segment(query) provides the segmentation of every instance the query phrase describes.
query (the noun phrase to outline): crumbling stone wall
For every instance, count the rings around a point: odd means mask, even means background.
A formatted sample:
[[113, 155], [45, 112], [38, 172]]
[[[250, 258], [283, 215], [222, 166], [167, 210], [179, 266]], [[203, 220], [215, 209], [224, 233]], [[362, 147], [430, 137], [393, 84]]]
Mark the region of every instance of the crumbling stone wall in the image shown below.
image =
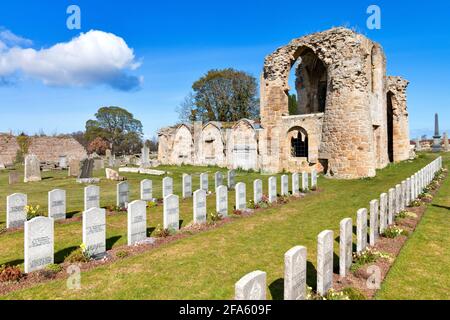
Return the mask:
[[225, 143], [224, 138], [222, 132], [222, 125], [218, 122], [210, 122], [202, 127], [201, 134], [201, 140], [200, 149], [198, 153], [200, 157], [198, 161], [203, 165], [209, 165], [224, 166], [226, 165], [225, 150]]
[[180, 165], [183, 164], [194, 164], [193, 157], [194, 150], [193, 149], [193, 144], [192, 127], [186, 124], [182, 124], [176, 129], [173, 139], [173, 144], [172, 151], [170, 159], [170, 164]]
[[227, 145], [228, 147], [228, 167], [235, 169], [254, 170], [259, 170], [259, 163], [258, 159], [259, 155], [258, 144], [258, 134], [254, 122], [246, 119], [242, 119], [233, 126], [228, 137]]

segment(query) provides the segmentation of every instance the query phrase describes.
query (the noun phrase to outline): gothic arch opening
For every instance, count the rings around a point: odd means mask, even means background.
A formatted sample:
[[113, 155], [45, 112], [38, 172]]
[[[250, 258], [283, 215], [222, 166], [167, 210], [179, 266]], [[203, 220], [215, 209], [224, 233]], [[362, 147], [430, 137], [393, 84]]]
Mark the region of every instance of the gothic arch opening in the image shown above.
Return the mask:
[[393, 117], [394, 117], [393, 106], [393, 99], [394, 95], [390, 90], [387, 94], [387, 123], [388, 145], [388, 152], [389, 160], [390, 162], [394, 162], [394, 128], [393, 129], [394, 124]]
[[308, 159], [309, 154], [308, 149], [309, 148], [308, 137], [307, 131], [301, 127], [297, 126], [290, 129], [287, 136], [288, 140], [288, 145], [290, 145], [290, 156], [293, 158], [304, 158]]
[[[325, 112], [327, 92], [328, 88], [328, 75], [326, 66], [318, 56], [310, 48], [304, 47], [299, 49], [297, 58], [293, 63], [290, 74], [290, 86], [296, 89], [288, 91], [289, 114], [308, 114]], [[292, 113], [294, 109], [296, 112]]]

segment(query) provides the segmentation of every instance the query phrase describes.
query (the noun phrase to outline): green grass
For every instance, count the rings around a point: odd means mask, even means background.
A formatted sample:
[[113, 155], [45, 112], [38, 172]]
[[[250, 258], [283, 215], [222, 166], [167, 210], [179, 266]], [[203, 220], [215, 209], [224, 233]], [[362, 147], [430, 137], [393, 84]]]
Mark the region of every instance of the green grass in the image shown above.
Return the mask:
[[446, 180], [426, 212], [419, 225], [400, 253], [395, 262], [376, 297], [378, 299], [398, 299], [429, 300], [441, 299], [446, 300], [450, 300], [450, 182], [450, 178]]
[[[286, 204], [281, 208], [271, 208], [247, 218], [237, 218], [230, 224], [164, 245], [154, 250], [135, 256], [125, 258], [112, 264], [82, 273], [82, 289], [76, 292], [67, 290], [65, 281], [55, 281], [8, 294], [5, 298], [12, 299], [233, 299], [235, 282], [247, 273], [259, 269], [268, 273], [268, 298], [282, 299], [283, 293], [284, 253], [296, 244], [308, 247], [308, 284], [315, 288], [316, 236], [325, 229], [335, 230], [335, 251], [338, 255], [338, 244], [339, 220], [351, 216], [355, 222], [357, 209], [368, 206], [369, 202], [433, 160], [436, 155], [422, 154], [416, 161], [399, 163], [380, 171], [376, 178], [351, 181], [342, 181], [319, 178], [320, 194], [311, 195], [304, 199]], [[77, 222], [66, 225], [57, 225], [55, 232], [55, 250], [61, 258], [63, 251], [81, 243], [81, 224]], [[23, 263], [23, 232], [0, 235], [1, 243], [9, 243], [0, 247], [0, 263], [10, 262]], [[125, 244], [126, 232], [126, 215], [107, 217], [107, 235], [109, 247]], [[216, 168], [171, 167], [176, 183], [175, 192], [180, 193], [181, 173], [210, 171], [210, 180]], [[42, 189], [56, 186], [49, 181], [27, 187], [27, 193], [34, 189], [29, 200], [43, 198]], [[110, 204], [114, 199], [113, 183], [102, 182], [102, 205]], [[192, 220], [192, 206], [189, 200], [182, 203], [182, 214], [183, 224]], [[251, 181], [260, 175], [239, 173], [236, 180], [247, 182], [248, 199], [252, 193]], [[150, 227], [162, 222], [162, 213], [160, 207], [149, 211]], [[138, 175], [128, 175], [133, 189], [132, 198], [137, 197], [137, 184], [142, 177]], [[157, 178], [155, 182], [156, 196], [162, 192]], [[208, 198], [208, 206], [213, 208], [214, 196]], [[76, 193], [76, 185], [67, 195]], [[78, 186], [79, 201], [83, 195]], [[199, 176], [195, 176], [194, 183], [198, 183]], [[264, 176], [264, 189], [268, 187]], [[334, 264], [338, 268], [338, 259]]]

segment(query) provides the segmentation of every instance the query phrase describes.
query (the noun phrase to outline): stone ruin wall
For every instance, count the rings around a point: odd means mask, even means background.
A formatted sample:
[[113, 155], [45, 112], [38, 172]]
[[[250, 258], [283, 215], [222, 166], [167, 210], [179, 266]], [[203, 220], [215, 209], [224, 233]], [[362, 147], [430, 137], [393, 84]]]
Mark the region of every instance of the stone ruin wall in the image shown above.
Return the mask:
[[[67, 156], [68, 161], [77, 160], [79, 161], [87, 157], [86, 149], [73, 138], [59, 137], [29, 137], [30, 142], [28, 152], [30, 154], [35, 154], [41, 162], [47, 161], [50, 162], [59, 162], [59, 156], [63, 155]], [[15, 137], [11, 135], [0, 135], [0, 163], [9, 164], [14, 163], [19, 146]]]

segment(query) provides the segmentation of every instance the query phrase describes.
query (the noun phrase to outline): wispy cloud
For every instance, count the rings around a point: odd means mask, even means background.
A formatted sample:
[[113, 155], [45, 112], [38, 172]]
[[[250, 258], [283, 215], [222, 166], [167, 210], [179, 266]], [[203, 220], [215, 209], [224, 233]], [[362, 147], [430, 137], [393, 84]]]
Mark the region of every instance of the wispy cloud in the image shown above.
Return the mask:
[[86, 33], [82, 33], [68, 42], [58, 43], [48, 48], [40, 49], [26, 48], [25, 45], [32, 45], [31, 41], [15, 35], [8, 30], [3, 30], [0, 34], [0, 77], [6, 82], [10, 76], [20, 72], [27, 76], [38, 79], [48, 86], [65, 86], [88, 87], [104, 84], [118, 90], [127, 91], [139, 89], [144, 78], [129, 73], [140, 67], [140, 62], [136, 60], [134, 52], [123, 39], [111, 33], [107, 33], [102, 31], [92, 30]]

